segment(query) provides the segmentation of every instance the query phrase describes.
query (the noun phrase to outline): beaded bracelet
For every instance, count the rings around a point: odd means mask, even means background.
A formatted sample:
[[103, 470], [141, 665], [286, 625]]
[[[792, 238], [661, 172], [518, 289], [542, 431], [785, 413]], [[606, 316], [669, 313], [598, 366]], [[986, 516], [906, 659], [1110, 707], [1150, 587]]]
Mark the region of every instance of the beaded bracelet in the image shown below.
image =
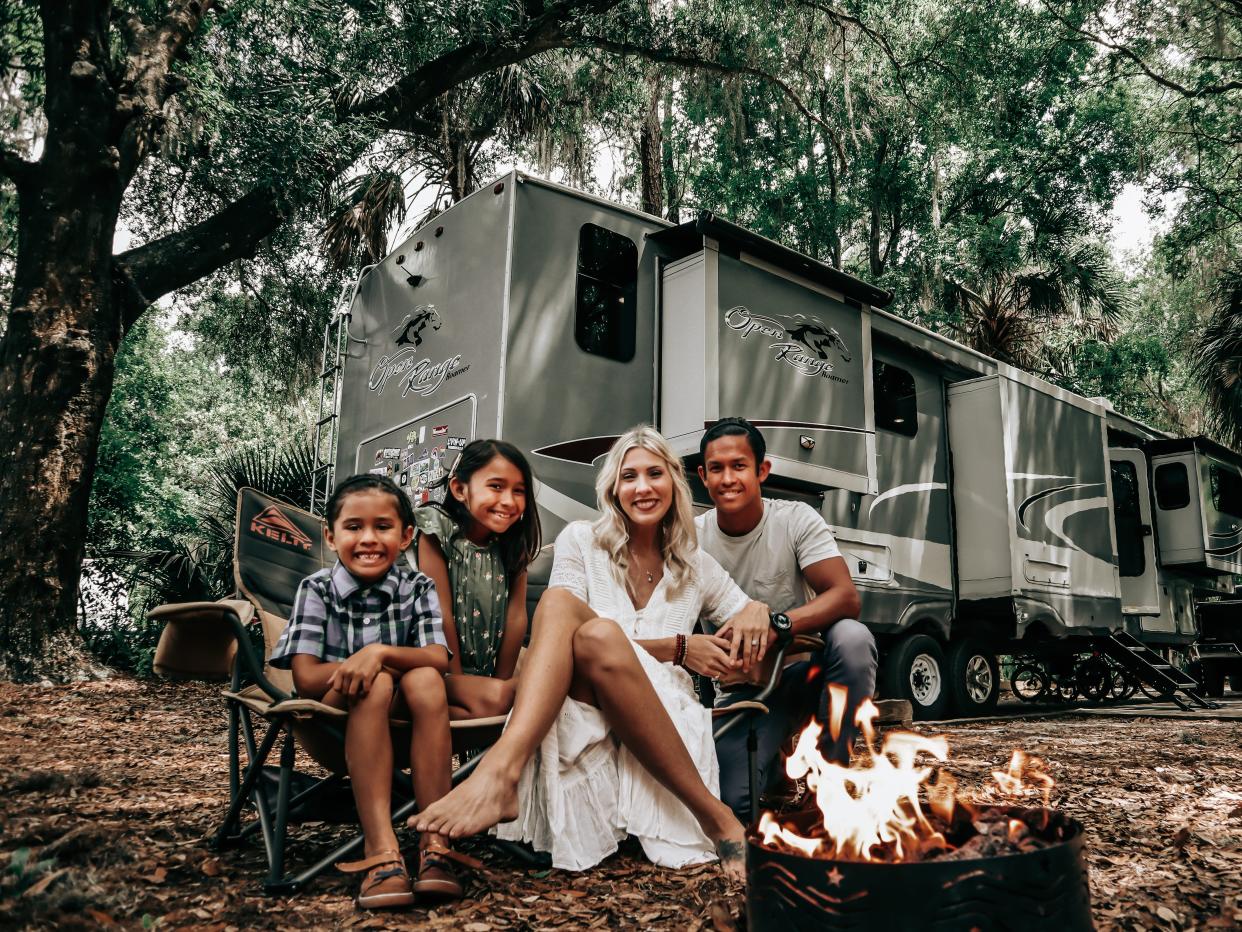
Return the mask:
[[687, 646], [687, 640], [685, 634], [677, 634], [675, 637], [675, 649], [673, 661], [675, 666], [683, 666], [686, 658]]

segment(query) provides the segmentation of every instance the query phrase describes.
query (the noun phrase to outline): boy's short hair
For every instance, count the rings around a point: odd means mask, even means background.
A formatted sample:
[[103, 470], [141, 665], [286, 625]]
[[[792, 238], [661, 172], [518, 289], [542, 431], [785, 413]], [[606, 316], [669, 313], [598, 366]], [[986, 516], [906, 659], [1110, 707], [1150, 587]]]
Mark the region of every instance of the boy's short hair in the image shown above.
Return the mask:
[[706, 450], [709, 443], [725, 436], [745, 436], [754, 454], [757, 468], [766, 458], [766, 443], [760, 431], [747, 419], [740, 417], [727, 417], [717, 421], [705, 431], [700, 441], [700, 457], [706, 463]]
[[404, 528], [415, 526], [415, 518], [412, 504], [400, 487], [389, 477], [376, 474], [353, 474], [338, 484], [325, 506], [325, 516], [330, 530], [340, 513], [345, 499], [350, 494], [369, 491], [376, 491], [389, 494], [394, 497], [396, 510]]

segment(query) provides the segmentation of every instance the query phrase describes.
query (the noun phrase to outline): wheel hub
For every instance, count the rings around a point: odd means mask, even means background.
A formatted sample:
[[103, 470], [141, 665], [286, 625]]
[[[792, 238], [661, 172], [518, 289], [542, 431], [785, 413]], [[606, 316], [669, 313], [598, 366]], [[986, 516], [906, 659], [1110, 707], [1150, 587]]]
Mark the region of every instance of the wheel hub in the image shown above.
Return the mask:
[[975, 654], [968, 659], [965, 669], [965, 682], [966, 690], [972, 702], [982, 705], [991, 697], [994, 687], [992, 669], [986, 657], [980, 654]]
[[916, 656], [911, 665], [909, 677], [912, 696], [920, 705], [928, 706], [934, 703], [940, 696], [942, 685], [939, 665], [933, 657], [924, 653]]

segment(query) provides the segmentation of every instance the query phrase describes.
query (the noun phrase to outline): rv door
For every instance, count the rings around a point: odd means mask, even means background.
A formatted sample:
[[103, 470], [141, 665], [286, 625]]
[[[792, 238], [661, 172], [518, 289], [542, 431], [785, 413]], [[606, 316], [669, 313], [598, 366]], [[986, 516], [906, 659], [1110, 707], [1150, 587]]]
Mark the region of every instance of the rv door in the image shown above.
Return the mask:
[[1110, 477], [1112, 486], [1120, 584], [1124, 614], [1136, 615], [1160, 615], [1160, 606], [1151, 503], [1147, 475], [1147, 463], [1143, 452], [1125, 448], [1110, 448]]

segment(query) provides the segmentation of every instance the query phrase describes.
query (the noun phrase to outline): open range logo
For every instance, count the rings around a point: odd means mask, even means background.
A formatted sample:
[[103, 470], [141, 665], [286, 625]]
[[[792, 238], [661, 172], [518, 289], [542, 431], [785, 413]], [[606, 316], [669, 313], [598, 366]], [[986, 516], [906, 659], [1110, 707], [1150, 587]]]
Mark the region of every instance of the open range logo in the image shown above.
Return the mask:
[[402, 386], [400, 392], [402, 399], [410, 395], [429, 396], [441, 387], [445, 381], [462, 374], [469, 369], [469, 364], [463, 364], [461, 353], [438, 360], [428, 357], [418, 358], [418, 351], [428, 325], [434, 332], [441, 328], [441, 318], [435, 305], [418, 305], [392, 331], [395, 343], [399, 348], [394, 352], [381, 358], [370, 374], [367, 388], [380, 395], [389, 383], [395, 380]]
[[843, 363], [850, 363], [852, 354], [836, 329], [800, 315], [790, 318], [755, 314], [743, 305], [737, 305], [725, 312], [724, 321], [729, 328], [739, 333], [743, 339], [756, 335], [774, 340], [768, 347], [775, 351], [774, 358], [790, 366], [805, 377], [821, 377], [845, 384], [849, 381], [835, 374], [835, 365], [829, 361], [835, 353]]

